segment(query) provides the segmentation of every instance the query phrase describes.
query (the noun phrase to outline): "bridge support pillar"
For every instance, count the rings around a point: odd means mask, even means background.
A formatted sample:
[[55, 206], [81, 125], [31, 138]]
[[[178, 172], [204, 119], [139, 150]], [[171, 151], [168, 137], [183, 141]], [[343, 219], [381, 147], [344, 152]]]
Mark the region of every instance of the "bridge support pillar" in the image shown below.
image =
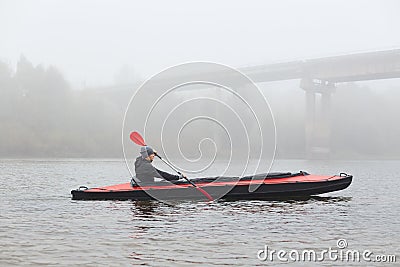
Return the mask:
[[335, 89], [335, 85], [328, 81], [324, 81], [306, 78], [301, 80], [300, 87], [305, 90], [306, 96], [306, 106], [305, 129], [305, 147], [306, 157], [310, 159], [319, 158], [325, 159], [330, 157], [331, 147], [330, 149], [331, 131], [331, 96]]
[[310, 149], [314, 146], [315, 122], [315, 104], [316, 96], [314, 92], [310, 90], [306, 90], [306, 102], [305, 133], [305, 143], [306, 157], [308, 158], [312, 149]]

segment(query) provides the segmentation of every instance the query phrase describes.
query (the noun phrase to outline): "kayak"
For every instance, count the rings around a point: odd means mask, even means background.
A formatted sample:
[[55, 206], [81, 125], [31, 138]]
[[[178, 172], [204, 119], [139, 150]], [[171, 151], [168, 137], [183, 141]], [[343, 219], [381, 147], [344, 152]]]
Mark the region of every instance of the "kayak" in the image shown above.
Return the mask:
[[[267, 200], [290, 199], [306, 198], [311, 196], [345, 189], [351, 184], [353, 176], [345, 173], [329, 176], [314, 175], [301, 171], [297, 173], [292, 173], [288, 172], [259, 174], [253, 176], [237, 177], [215, 177], [190, 179], [194, 184], [204, 190], [215, 199], [234, 200]], [[186, 181], [180, 181], [172, 182], [162, 181], [149, 184], [136, 184], [126, 183], [108, 186], [91, 188], [83, 186], [71, 191], [73, 200], [160, 200], [198, 199], [205, 198], [198, 189]]]

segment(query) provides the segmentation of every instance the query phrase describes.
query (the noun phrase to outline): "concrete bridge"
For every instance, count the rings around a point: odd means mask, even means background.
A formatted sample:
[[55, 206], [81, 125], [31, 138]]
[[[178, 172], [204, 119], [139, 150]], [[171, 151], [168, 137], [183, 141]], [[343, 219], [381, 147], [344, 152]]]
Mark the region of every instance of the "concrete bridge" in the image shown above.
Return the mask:
[[[257, 83], [295, 79], [300, 79], [299, 87], [305, 90], [306, 112], [306, 122], [305, 126], [306, 144], [306, 153], [308, 158], [329, 156], [330, 148], [330, 136], [331, 132], [330, 117], [331, 96], [334, 92], [337, 84], [345, 82], [361, 81], [396, 78], [400, 78], [400, 49], [392, 50], [353, 54], [299, 61], [268, 65], [261, 65], [239, 69]], [[321, 94], [321, 114], [316, 114], [316, 94]], [[317, 116], [321, 120], [316, 121]]]
[[[361, 53], [305, 60], [274, 64], [262, 65], [240, 68], [239, 70], [249, 76], [254, 82], [258, 83], [296, 79], [300, 81], [298, 86], [305, 91], [306, 111], [305, 135], [306, 137], [306, 153], [308, 158], [319, 157], [328, 157], [330, 150], [330, 137], [331, 133], [330, 116], [331, 96], [334, 92], [337, 84], [347, 82], [374, 80], [396, 78], [400, 78], [400, 49], [373, 52]], [[180, 73], [179, 77], [196, 80], [196, 73]], [[321, 109], [317, 112], [316, 105], [316, 95], [321, 94]], [[121, 90], [132, 89], [132, 85], [117, 87]], [[169, 78], [166, 77], [158, 82], [167, 85]], [[208, 76], [226, 75], [225, 73], [207, 73]], [[322, 114], [315, 114], [320, 111]], [[315, 121], [318, 116], [319, 120]]]

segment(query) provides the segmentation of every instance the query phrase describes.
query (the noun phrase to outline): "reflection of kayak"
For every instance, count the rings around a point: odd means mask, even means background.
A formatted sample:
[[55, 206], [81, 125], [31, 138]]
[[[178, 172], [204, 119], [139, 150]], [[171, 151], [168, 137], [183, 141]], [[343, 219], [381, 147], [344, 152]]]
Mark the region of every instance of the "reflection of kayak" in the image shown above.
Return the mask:
[[[214, 197], [230, 200], [245, 199], [291, 199], [302, 198], [314, 195], [345, 189], [351, 184], [353, 176], [342, 173], [339, 175], [329, 176], [311, 175], [305, 172], [297, 173], [279, 173], [261, 174], [254, 176], [248, 176], [240, 179], [236, 177], [225, 177], [203, 178], [192, 179], [191, 181]], [[93, 188], [88, 188], [82, 185], [79, 189], [71, 191], [72, 199], [77, 200], [125, 200], [184, 199], [194, 199], [205, 198], [193, 186], [184, 181], [178, 181], [173, 184], [169, 182], [158, 182], [150, 184], [144, 184], [133, 186], [129, 183]]]

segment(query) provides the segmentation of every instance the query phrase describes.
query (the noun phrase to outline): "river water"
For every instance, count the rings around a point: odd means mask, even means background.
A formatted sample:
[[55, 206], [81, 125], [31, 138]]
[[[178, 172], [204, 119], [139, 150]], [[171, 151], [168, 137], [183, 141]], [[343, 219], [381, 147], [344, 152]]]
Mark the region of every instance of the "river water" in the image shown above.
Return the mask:
[[375, 255], [396, 255], [397, 265], [400, 260], [400, 204], [399, 196], [400, 174], [400, 161], [325, 161], [281, 160], [275, 161], [272, 171], [295, 171], [304, 170], [311, 173], [329, 175], [344, 172], [355, 175], [352, 185], [344, 190], [301, 201], [239, 201], [229, 202], [221, 201], [210, 203], [191, 201], [182, 201], [169, 205], [157, 202], [113, 201], [71, 201], [70, 190], [83, 185], [91, 187], [127, 182], [129, 174], [123, 162], [116, 160], [85, 160], [0, 160], [0, 266], [70, 266], [74, 265], [87, 266], [251, 266], [291, 265], [360, 266], [389, 266], [393, 264], [379, 262], [349, 262], [332, 258], [318, 262], [296, 261], [287, 257], [262, 260], [263, 249], [293, 251], [314, 250], [318, 253], [330, 247], [338, 249], [337, 244], [338, 239], [345, 239], [348, 249], [363, 251], [368, 250]]

